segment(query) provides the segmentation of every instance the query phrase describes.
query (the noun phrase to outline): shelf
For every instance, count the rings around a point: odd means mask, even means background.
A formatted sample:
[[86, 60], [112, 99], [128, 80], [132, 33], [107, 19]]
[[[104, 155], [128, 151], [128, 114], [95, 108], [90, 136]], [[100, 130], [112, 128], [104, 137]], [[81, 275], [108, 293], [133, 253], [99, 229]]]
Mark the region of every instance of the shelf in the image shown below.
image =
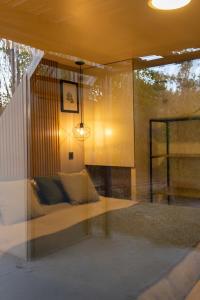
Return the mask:
[[173, 153], [172, 155], [172, 153], [168, 155], [166, 154], [162, 154], [154, 155], [151, 157], [152, 159], [159, 158], [181, 158], [179, 159], [188, 158], [200, 158], [200, 154], [194, 154], [196, 153], [192, 154], [177, 153]]
[[164, 118], [150, 119], [150, 122], [174, 122], [189, 121], [200, 121], [200, 116], [182, 116], [178, 117]]
[[155, 155], [151, 156], [152, 159], [159, 158], [167, 158], [167, 155], [165, 154], [157, 154], [159, 155]]
[[[200, 121], [200, 116], [196, 115], [192, 116], [183, 116], [166, 118], [150, 119], [149, 126], [149, 135], [150, 157], [150, 199], [153, 203], [153, 195], [158, 194], [167, 196], [187, 198], [200, 199], [200, 190], [194, 189], [181, 188], [177, 188], [163, 189], [153, 193], [154, 187], [154, 183], [153, 176], [154, 178], [153, 160], [163, 158], [161, 159], [166, 159], [166, 170], [164, 170], [166, 174], [166, 182], [170, 183], [170, 176], [171, 164], [174, 159], [200, 159], [200, 153], [170, 153], [171, 148], [170, 141], [171, 137], [170, 132], [170, 122]], [[162, 150], [166, 153], [154, 154], [153, 151], [154, 150], [153, 143], [153, 130], [154, 122], [162, 122], [166, 125], [162, 127], [164, 127], [166, 136], [165, 135], [166, 140], [165, 145], [166, 147]], [[199, 161], [195, 161], [195, 163], [199, 163]], [[196, 122], [195, 126], [199, 125]], [[196, 150], [191, 147], [191, 150]]]
[[168, 196], [180, 197], [191, 198], [199, 198], [200, 200], [200, 190], [188, 188], [168, 188], [170, 189], [165, 189], [158, 191], [154, 192], [153, 194]]

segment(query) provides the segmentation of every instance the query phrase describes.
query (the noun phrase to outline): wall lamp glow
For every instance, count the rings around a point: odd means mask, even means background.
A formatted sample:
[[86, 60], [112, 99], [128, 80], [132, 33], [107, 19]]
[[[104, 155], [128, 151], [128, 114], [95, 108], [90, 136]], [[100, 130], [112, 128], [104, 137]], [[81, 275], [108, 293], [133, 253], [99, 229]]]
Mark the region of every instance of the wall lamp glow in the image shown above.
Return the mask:
[[106, 128], [105, 131], [105, 136], [109, 136], [107, 137], [112, 136], [112, 132], [113, 133], [111, 128]]
[[149, 6], [155, 9], [164, 10], [171, 10], [178, 9], [187, 5], [192, 1], [190, 0], [149, 0], [148, 2]]

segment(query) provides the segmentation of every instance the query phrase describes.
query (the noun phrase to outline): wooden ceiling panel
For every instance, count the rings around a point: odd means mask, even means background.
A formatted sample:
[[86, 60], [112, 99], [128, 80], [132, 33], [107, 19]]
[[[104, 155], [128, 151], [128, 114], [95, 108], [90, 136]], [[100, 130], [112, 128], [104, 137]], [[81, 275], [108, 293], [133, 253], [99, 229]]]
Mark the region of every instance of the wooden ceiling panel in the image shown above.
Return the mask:
[[200, 47], [200, 26], [198, 26], [200, 15], [200, 2], [197, 0], [192, 0], [191, 4], [184, 8], [172, 12], [154, 10], [147, 6], [147, 0], [128, 0], [124, 1], [118, 0], [61, 0], [57, 1], [53, 0], [0, 0], [0, 32], [1, 36], [31, 45], [44, 50], [49, 50], [63, 53], [85, 58], [85, 59], [99, 63], [105, 63], [139, 56], [155, 54], [167, 54], [171, 51], [185, 48]]

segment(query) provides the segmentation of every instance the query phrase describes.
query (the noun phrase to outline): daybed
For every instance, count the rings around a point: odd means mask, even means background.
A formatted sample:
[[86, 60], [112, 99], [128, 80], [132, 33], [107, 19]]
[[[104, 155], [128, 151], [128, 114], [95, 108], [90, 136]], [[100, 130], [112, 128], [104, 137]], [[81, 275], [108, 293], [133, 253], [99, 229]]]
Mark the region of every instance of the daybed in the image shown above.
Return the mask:
[[[143, 203], [139, 203], [129, 200], [100, 197], [100, 201], [78, 205], [72, 205], [65, 203], [41, 207], [46, 214], [37, 218], [14, 224], [0, 226], [0, 249], [4, 252], [19, 254], [26, 250], [27, 259], [39, 261], [40, 269], [39, 273], [45, 281], [48, 272], [48, 279], [53, 281], [59, 275], [59, 284], [62, 288], [62, 295], [65, 299], [93, 299], [94, 294], [96, 300], [107, 299], [145, 299], [149, 300], [158, 299], [182, 300], [187, 296], [200, 277], [200, 209], [195, 208]], [[49, 264], [53, 261], [59, 264], [59, 268], [51, 272], [47, 271]], [[32, 270], [32, 276], [37, 276], [37, 271]], [[45, 255], [53, 253], [49, 258]], [[76, 281], [75, 286], [70, 283]], [[44, 255], [46, 260], [40, 258]]]

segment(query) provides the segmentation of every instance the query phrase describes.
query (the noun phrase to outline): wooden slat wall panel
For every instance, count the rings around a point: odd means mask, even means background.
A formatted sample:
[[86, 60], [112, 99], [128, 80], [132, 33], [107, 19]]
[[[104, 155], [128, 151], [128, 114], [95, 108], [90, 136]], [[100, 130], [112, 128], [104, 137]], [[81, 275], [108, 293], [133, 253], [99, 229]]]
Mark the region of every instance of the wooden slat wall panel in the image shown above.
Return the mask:
[[[52, 61], [42, 60], [41, 64], [47, 66], [47, 73], [43, 76], [38, 75], [37, 68], [31, 79], [31, 144], [30, 167], [30, 173], [31, 177], [40, 176], [46, 176], [55, 175], [60, 169], [59, 133], [59, 112], [60, 108], [59, 87], [59, 82], [56, 77], [51, 75], [52, 68], [57, 69], [57, 63]], [[50, 72], [48, 72], [49, 68]]]
[[17, 88], [13, 96], [11, 101], [6, 108], [2, 113], [0, 117], [0, 180], [23, 179], [27, 177], [27, 142], [26, 113], [26, 76], [24, 76], [21, 83]]

